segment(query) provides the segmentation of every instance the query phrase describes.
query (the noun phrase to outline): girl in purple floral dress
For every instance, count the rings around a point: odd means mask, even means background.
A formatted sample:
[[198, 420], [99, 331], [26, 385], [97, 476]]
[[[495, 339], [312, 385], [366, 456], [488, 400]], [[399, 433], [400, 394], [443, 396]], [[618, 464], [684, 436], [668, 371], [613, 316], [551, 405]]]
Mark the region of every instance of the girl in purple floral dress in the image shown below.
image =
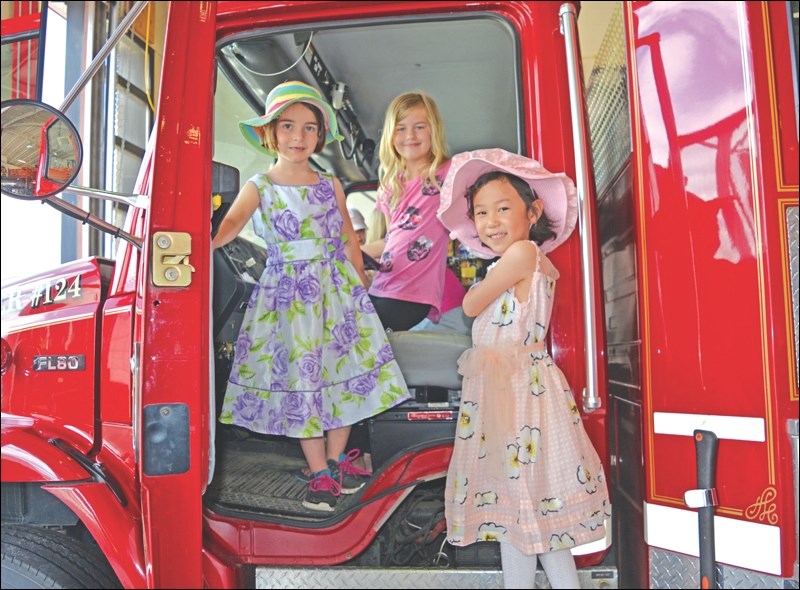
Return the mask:
[[256, 174], [244, 185], [211, 244], [216, 249], [236, 237], [251, 217], [257, 234], [267, 242], [267, 266], [252, 293], [236, 346], [235, 357], [219, 421], [261, 433], [299, 438], [312, 475], [303, 505], [313, 510], [334, 511], [339, 493], [353, 493], [363, 486], [369, 473], [356, 467], [344, 452], [352, 425], [405, 401], [410, 395], [367, 291], [359, 246], [345, 204], [345, 196], [338, 178], [311, 170], [308, 159], [328, 143], [339, 139], [334, 112], [317, 90], [298, 81], [280, 84], [267, 96], [265, 116], [239, 123], [241, 131], [254, 147], [278, 158], [269, 172]]

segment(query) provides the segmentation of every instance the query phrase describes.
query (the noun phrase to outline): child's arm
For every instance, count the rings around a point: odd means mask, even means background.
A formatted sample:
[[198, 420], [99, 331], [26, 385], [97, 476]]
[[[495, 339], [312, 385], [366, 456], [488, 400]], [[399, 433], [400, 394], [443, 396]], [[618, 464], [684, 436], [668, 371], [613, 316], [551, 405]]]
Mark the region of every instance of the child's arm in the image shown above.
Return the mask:
[[335, 192], [337, 203], [344, 221], [342, 233], [347, 236], [347, 243], [345, 244], [348, 257], [358, 274], [364, 286], [369, 285], [363, 266], [363, 260], [358, 240], [354, 230], [346, 204], [346, 197], [342, 186], [338, 178], [333, 178]]
[[536, 246], [528, 241], [520, 241], [511, 245], [501, 257], [494, 267], [480, 283], [470, 289], [464, 297], [462, 305], [464, 313], [468, 316], [475, 317], [494, 301], [497, 297], [510, 288], [518, 285], [522, 286], [525, 281], [530, 282], [538, 254]]
[[379, 260], [385, 248], [386, 242], [384, 238], [378, 240], [371, 242], [362, 246], [363, 251], [365, 252], [373, 258]]
[[257, 187], [251, 182], [247, 182], [240, 191], [220, 225], [219, 229], [212, 241], [212, 250], [223, 246], [235, 238], [240, 232], [259, 205], [259, 195]]

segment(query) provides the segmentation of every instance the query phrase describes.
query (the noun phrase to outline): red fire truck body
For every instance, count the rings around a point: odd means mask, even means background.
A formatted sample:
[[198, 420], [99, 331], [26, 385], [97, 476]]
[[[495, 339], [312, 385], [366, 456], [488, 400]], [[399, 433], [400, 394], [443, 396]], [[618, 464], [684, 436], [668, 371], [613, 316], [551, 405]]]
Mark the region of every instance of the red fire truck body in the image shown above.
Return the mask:
[[[607, 542], [578, 553], [578, 564], [595, 585], [678, 587], [705, 576], [701, 559], [711, 554], [720, 587], [733, 587], [743, 577], [764, 588], [780, 579], [797, 582], [797, 453], [798, 392], [797, 323], [798, 144], [796, 48], [789, 2], [622, 2], [624, 63], [617, 75], [628, 84], [618, 91], [629, 145], [607, 182], [598, 183], [579, 154], [603, 143], [578, 124], [559, 2], [276, 2], [170, 2], [156, 122], [123, 231], [135, 239], [120, 243], [115, 259], [87, 258], [3, 287], [2, 464], [4, 586], [27, 565], [11, 547], [31, 548], [32, 539], [62, 555], [65, 575], [98, 567], [96, 580], [132, 588], [304, 586], [307, 571], [364, 587], [360, 572], [386, 576], [384, 584], [414, 584], [460, 568], [497, 572], [476, 554], [450, 554], [451, 570], [436, 562], [414, 563], [414, 572], [386, 563], [402, 527], [394, 522], [413, 499], [422, 499], [411, 520], [427, 509], [420, 491], [444, 479], [453, 443], [433, 436], [417, 442], [422, 426], [408, 418], [398, 426], [404, 451], [390, 454], [360, 496], [325, 520], [237, 506], [224, 492], [230, 458], [246, 456], [222, 451], [215, 398], [223, 355], [215, 324], [215, 281], [221, 280], [210, 246], [215, 185], [211, 162], [219, 160], [219, 106], [214, 102], [226, 49], [260, 34], [479, 18], [496, 19], [512, 32], [517, 64], [521, 150], [552, 170], [563, 170], [585, 188], [581, 227], [550, 257], [561, 272], [548, 347], [579, 399], [594, 379], [599, 406], [583, 407], [583, 421], [606, 466], [613, 508]], [[703, 492], [706, 504], [689, 501], [698, 487], [698, 429], [717, 438], [714, 489]], [[590, 95], [577, 111], [613, 113], [613, 106]], [[703, 509], [714, 511], [710, 547], [697, 518]], [[443, 543], [441, 517], [431, 538]], [[443, 410], [450, 425], [457, 415], [452, 405]], [[588, 317], [597, 317], [597, 332], [587, 331]], [[594, 175], [603, 162], [593, 148]], [[427, 426], [443, 417], [430, 413]]]

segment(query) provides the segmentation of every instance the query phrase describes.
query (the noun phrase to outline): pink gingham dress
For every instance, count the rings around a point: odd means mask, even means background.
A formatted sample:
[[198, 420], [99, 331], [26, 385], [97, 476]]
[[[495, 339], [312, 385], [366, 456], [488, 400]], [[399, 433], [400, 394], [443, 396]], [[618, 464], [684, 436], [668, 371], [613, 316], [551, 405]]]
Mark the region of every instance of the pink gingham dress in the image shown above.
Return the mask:
[[605, 537], [605, 519], [610, 516], [610, 504], [602, 464], [584, 429], [581, 416], [564, 375], [546, 351], [545, 340], [551, 316], [557, 271], [540, 250], [527, 301], [517, 301], [512, 287], [476, 317], [473, 327], [473, 346], [459, 358], [459, 371], [464, 377], [458, 427], [444, 495], [448, 542], [460, 546], [491, 540], [507, 542], [528, 555], [574, 547]]

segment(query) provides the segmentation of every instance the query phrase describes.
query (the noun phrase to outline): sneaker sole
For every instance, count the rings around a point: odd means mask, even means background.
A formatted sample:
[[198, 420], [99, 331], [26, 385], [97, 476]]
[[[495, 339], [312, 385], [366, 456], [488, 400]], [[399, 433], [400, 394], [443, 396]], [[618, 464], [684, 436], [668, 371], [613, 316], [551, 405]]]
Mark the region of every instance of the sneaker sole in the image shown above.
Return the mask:
[[349, 495], [354, 494], [359, 491], [365, 486], [366, 482], [363, 483], [357, 487], [351, 488], [346, 488], [342, 487], [341, 490], [341, 494], [344, 494]]
[[320, 503], [316, 504], [305, 501], [301, 503], [305, 507], [312, 510], [320, 511], [331, 512], [335, 511], [335, 506], [333, 507], [326, 503]]

